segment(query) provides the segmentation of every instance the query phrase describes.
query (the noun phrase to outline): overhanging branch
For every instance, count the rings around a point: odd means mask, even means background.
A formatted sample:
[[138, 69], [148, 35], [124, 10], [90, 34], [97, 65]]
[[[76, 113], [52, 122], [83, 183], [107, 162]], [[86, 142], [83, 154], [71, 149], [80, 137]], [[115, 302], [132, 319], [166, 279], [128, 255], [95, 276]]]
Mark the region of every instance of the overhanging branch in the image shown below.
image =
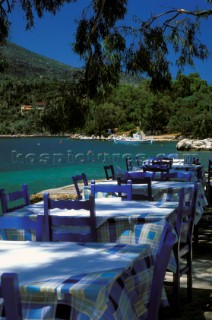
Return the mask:
[[189, 15], [194, 16], [199, 18], [201, 17], [205, 18], [211, 15], [212, 15], [212, 9], [206, 10], [201, 10], [193, 11], [182, 9], [176, 9], [178, 8], [170, 10], [169, 10], [159, 14], [151, 17], [148, 22], [147, 25], [148, 26], [152, 25], [155, 21], [162, 17], [167, 16], [173, 14], [173, 16], [166, 20], [165, 20], [163, 24], [167, 24], [176, 19], [178, 16], [183, 15]]

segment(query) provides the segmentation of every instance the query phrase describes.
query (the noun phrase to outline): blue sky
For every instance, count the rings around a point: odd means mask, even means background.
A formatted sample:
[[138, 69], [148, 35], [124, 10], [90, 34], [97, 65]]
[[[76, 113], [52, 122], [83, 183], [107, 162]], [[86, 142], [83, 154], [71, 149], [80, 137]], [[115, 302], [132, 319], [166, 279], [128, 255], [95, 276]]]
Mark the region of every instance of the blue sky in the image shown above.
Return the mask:
[[[25, 21], [20, 8], [16, 8], [15, 12], [10, 16], [11, 26], [10, 41], [31, 51], [75, 67], [80, 67], [84, 64], [77, 55], [72, 52], [72, 44], [74, 40], [74, 35], [76, 28], [76, 24], [74, 23], [74, 19], [79, 18], [82, 10], [89, 1], [90, 0], [78, 0], [77, 2], [66, 5], [54, 16], [46, 13], [42, 19], [36, 17], [35, 22], [35, 27], [29, 31], [25, 31]], [[164, 11], [171, 8], [179, 8], [190, 9], [195, 7], [195, 6], [203, 8], [212, 8], [203, 0], [147, 0], [129, 0], [129, 17], [134, 13], [143, 19], [147, 18], [152, 13], [156, 13]], [[187, 75], [192, 72], [196, 72], [200, 74], [201, 78], [212, 84], [212, 39], [211, 35], [212, 29], [212, 17], [202, 23], [200, 38], [207, 46], [211, 53], [211, 55], [206, 61], [202, 62], [198, 60], [195, 61], [195, 68], [185, 68], [183, 73]], [[177, 69], [173, 66], [172, 71], [173, 78], [176, 75]]]

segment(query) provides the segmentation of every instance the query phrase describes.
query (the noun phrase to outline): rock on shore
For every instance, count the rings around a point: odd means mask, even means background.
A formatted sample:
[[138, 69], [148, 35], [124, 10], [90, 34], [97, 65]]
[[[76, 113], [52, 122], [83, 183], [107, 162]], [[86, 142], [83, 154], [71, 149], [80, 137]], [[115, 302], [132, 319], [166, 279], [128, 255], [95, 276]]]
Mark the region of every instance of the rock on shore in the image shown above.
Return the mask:
[[208, 151], [212, 150], [212, 140], [211, 138], [207, 138], [207, 139], [200, 140], [196, 139], [184, 139], [178, 142], [176, 146], [176, 149], [179, 150], [200, 150], [198, 151], [203, 150]]

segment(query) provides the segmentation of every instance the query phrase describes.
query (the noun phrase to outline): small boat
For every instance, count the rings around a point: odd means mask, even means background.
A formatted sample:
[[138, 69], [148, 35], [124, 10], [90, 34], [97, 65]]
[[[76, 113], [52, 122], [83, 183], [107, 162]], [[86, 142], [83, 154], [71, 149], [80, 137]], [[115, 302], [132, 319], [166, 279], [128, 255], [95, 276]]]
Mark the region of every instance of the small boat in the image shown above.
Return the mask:
[[153, 140], [151, 139], [142, 138], [141, 134], [137, 133], [132, 135], [134, 136], [132, 137], [127, 137], [124, 135], [118, 137], [114, 137], [113, 140], [116, 143], [128, 144], [132, 144], [137, 145], [141, 143], [147, 143], [152, 144]]

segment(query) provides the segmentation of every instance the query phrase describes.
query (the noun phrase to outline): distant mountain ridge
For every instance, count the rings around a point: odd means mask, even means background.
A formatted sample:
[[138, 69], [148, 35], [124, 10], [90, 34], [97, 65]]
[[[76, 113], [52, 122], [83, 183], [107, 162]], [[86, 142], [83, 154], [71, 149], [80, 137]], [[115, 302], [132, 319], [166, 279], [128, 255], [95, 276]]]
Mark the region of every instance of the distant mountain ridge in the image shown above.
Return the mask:
[[[0, 74], [1, 77], [6, 77], [11, 76], [15, 78], [21, 79], [32, 78], [41, 78], [45, 77], [54, 78], [60, 80], [70, 80], [76, 72], [81, 69], [73, 67], [43, 56], [10, 42], [5, 45], [0, 47], [0, 55], [8, 62], [8, 67], [5, 72]], [[121, 74], [121, 83], [130, 83], [136, 85], [143, 79], [139, 76], [132, 76], [128, 74]]]
[[8, 67], [3, 74], [5, 75], [9, 75], [20, 78], [37, 77], [46, 77], [44, 76], [53, 77], [59, 79], [66, 79], [72, 77], [75, 71], [79, 70], [79, 69], [72, 67], [52, 59], [43, 56], [28, 50], [24, 48], [13, 43], [8, 42], [5, 46], [0, 46], [0, 53], [4, 59], [8, 62]]

